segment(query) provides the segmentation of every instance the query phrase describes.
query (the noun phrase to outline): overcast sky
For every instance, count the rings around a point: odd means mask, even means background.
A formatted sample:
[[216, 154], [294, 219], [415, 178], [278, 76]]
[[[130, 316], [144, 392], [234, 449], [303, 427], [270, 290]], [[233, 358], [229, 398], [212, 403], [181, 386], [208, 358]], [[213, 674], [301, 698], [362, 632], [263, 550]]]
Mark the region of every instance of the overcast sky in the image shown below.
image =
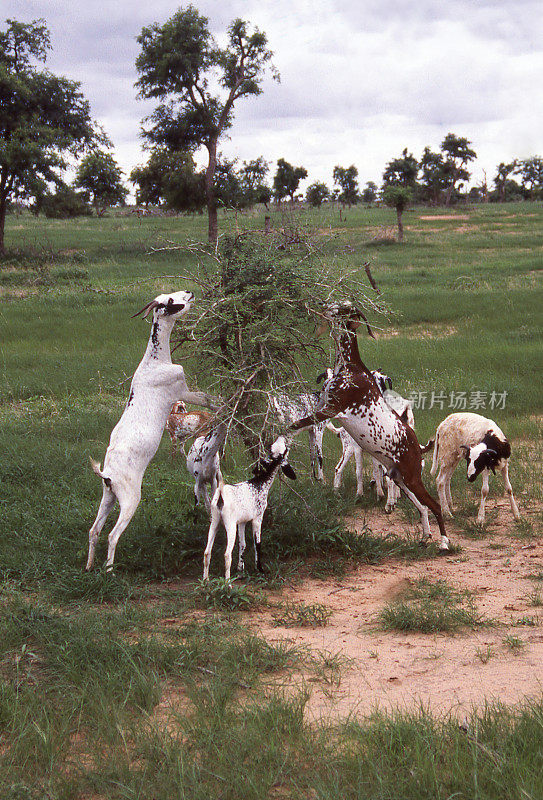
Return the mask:
[[[229, 139], [220, 146], [225, 156], [248, 160], [262, 155], [273, 164], [281, 157], [308, 170], [307, 184], [319, 179], [331, 186], [333, 166], [356, 164], [361, 187], [370, 179], [379, 184], [385, 164], [407, 147], [419, 159], [425, 145], [436, 150], [448, 131], [470, 138], [478, 155], [472, 181], [478, 183], [485, 168], [490, 183], [499, 162], [543, 154], [543, 12], [540, 0], [193, 0], [193, 5], [210, 20], [210, 28], [220, 41], [231, 19], [240, 16], [266, 33], [282, 82], [264, 81], [262, 96], [239, 101]], [[140, 50], [136, 40], [143, 26], [167, 20], [180, 6], [169, 0], [2, 0], [3, 17], [26, 21], [44, 17], [50, 29], [53, 49], [47, 64], [51, 70], [81, 82], [83, 92], [91, 103], [93, 116], [99, 120], [114, 143], [115, 157], [127, 174], [135, 164], [145, 163], [139, 133], [141, 120], [155, 105], [137, 100], [135, 60]]]

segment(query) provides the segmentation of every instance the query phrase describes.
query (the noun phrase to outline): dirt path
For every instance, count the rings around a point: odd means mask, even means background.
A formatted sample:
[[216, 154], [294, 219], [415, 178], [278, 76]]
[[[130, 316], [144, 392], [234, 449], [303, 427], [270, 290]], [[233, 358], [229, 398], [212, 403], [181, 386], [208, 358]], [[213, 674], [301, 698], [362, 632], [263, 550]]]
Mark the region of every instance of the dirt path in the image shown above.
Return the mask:
[[[511, 513], [502, 499], [489, 504], [489, 509], [498, 507], [498, 515], [485, 539], [464, 538], [454, 524], [449, 525], [453, 540], [462, 546], [462, 553], [432, 560], [361, 567], [342, 580], [307, 580], [277, 597], [279, 601], [290, 601], [325, 604], [333, 613], [327, 626], [320, 628], [277, 628], [272, 625], [271, 612], [260, 615], [257, 627], [269, 641], [285, 638], [313, 649], [339, 653], [353, 661], [341, 671], [340, 684], [335, 686], [311, 677], [312, 696], [307, 709], [311, 717], [344, 717], [351, 713], [367, 714], [376, 708], [387, 709], [413, 707], [422, 703], [435, 713], [453, 711], [462, 718], [473, 705], [481, 706], [485, 700], [497, 700], [510, 704], [543, 690], [543, 610], [531, 604], [528, 596], [540, 583], [526, 577], [543, 572], [543, 539], [521, 539], [511, 535]], [[452, 635], [385, 632], [376, 628], [375, 617], [378, 611], [413, 581], [424, 577], [434, 581], [440, 579], [473, 592], [478, 610], [499, 624]], [[399, 534], [406, 529], [405, 517], [397, 512], [388, 517], [378, 508], [364, 513], [373, 532], [395, 529]], [[509, 635], [521, 640], [523, 645], [515, 653], [504, 640]], [[521, 618], [529, 618], [534, 625], [514, 625]], [[353, 520], [356, 527], [362, 523], [361, 515]], [[254, 617], [246, 617], [254, 625]]]

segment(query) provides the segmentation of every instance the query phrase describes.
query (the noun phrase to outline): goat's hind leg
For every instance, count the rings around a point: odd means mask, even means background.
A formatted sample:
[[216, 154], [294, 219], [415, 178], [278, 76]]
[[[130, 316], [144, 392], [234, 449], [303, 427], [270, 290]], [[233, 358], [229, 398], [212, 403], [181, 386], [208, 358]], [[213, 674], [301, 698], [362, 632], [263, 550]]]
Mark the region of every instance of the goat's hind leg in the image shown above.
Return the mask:
[[244, 554], [246, 546], [245, 531], [245, 522], [239, 522], [238, 525], [238, 573], [244, 573]]
[[428, 518], [428, 509], [430, 509], [435, 517], [439, 527], [441, 537], [439, 547], [440, 550], [448, 550], [450, 542], [447, 536], [439, 503], [429, 494], [421, 480], [413, 479], [406, 482], [404, 478], [400, 475], [398, 471], [394, 478], [402, 490], [420, 512], [423, 530], [423, 536], [424, 540], [431, 538], [431, 535]]
[[108, 554], [106, 564], [106, 569], [112, 569], [114, 560], [116, 547], [120, 537], [130, 522], [136, 511], [141, 498], [141, 491], [140, 487], [134, 487], [131, 493], [123, 493], [118, 497], [120, 508], [120, 513], [116, 523], [109, 535], [108, 540]]
[[502, 469], [502, 474], [505, 486], [505, 490], [509, 497], [511, 508], [513, 515], [516, 520], [520, 519], [520, 513], [514, 497], [512, 487], [509, 479], [508, 470], [508, 464], [506, 463]]
[[211, 518], [206, 547], [204, 552], [203, 563], [203, 580], [208, 580], [209, 576], [209, 569], [212, 550], [217, 530], [219, 526], [221, 518], [220, 512], [213, 508], [211, 510]]
[[116, 498], [112, 490], [104, 484], [103, 487], [103, 493], [99, 508], [94, 522], [89, 531], [89, 543], [88, 558], [86, 566], [87, 571], [91, 569], [93, 564], [95, 551], [100, 533], [115, 502]]

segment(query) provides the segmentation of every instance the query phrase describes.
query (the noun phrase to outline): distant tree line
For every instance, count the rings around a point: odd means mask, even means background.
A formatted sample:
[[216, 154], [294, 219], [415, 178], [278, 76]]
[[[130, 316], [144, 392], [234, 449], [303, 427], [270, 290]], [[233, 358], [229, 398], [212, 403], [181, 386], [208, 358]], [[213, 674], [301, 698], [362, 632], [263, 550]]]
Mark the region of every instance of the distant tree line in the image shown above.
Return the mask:
[[[243, 210], [259, 204], [304, 202], [316, 209], [326, 202], [336, 202], [348, 207], [360, 203], [384, 202], [397, 210], [401, 238], [401, 213], [409, 202], [449, 206], [461, 200], [492, 202], [543, 199], [543, 158], [536, 156], [499, 164], [489, 187], [486, 179], [466, 191], [476, 154], [469, 139], [448, 132], [437, 152], [426, 146], [419, 160], [406, 148], [385, 166], [380, 187], [370, 180], [360, 189], [357, 166], [334, 166], [331, 189], [323, 181], [313, 181], [301, 196], [299, 183], [308, 177], [307, 169], [279, 158], [271, 183], [267, 183], [271, 165], [263, 156], [240, 163], [226, 159], [219, 151], [220, 140], [232, 125], [235, 104], [241, 98], [260, 95], [263, 77], [268, 69], [278, 80], [265, 34], [236, 18], [228, 28], [226, 47], [218, 47], [210, 33], [207, 19], [189, 4], [164, 23], [145, 27], [138, 39], [141, 49], [137, 61], [139, 97], [160, 101], [153, 113], [143, 121], [142, 135], [147, 145], [148, 162], [133, 169], [129, 176], [139, 205], [167, 208], [180, 212], [208, 212], [208, 241], [215, 243], [218, 235], [217, 209]], [[111, 142], [91, 117], [89, 104], [80, 91], [80, 84], [54, 75], [43, 67], [51, 46], [46, 22], [40, 19], [27, 24], [8, 19], [0, 35], [0, 254], [4, 248], [4, 223], [9, 204], [24, 203], [35, 212], [56, 218], [95, 213], [100, 216], [108, 207], [125, 203], [128, 191], [111, 150]], [[194, 152], [203, 147], [208, 151], [207, 167], [197, 170]], [[80, 158], [71, 184], [64, 182], [66, 168]]]

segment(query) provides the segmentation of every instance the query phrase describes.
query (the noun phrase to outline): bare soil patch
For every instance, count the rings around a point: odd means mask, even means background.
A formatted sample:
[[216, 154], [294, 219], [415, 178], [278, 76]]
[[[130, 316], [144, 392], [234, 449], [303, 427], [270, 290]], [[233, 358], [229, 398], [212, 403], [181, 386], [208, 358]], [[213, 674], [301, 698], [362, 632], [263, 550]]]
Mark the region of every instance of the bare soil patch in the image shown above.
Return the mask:
[[[485, 536], [479, 539], [467, 538], [452, 521], [448, 526], [452, 542], [462, 545], [462, 552], [437, 559], [361, 566], [342, 580], [306, 580], [276, 597], [281, 602], [323, 603], [334, 613], [325, 628], [277, 628], [272, 626], [271, 611], [260, 614], [256, 626], [269, 641], [286, 639], [317, 651], [329, 651], [350, 659], [350, 666], [343, 669], [337, 685], [307, 676], [312, 692], [308, 707], [309, 718], [344, 718], [350, 714], [367, 715], [375, 709], [414, 708], [422, 704], [435, 713], [455, 712], [461, 718], [473, 707], [495, 700], [508, 704], [516, 702], [527, 696], [540, 694], [543, 687], [543, 609], [533, 606], [529, 597], [539, 583], [528, 577], [543, 571], [543, 539], [519, 539], [507, 501], [502, 497], [487, 504], [488, 512], [496, 508], [497, 514]], [[420, 577], [431, 581], [442, 580], [472, 592], [479, 612], [496, 624], [455, 634], [428, 634], [389, 632], [378, 628], [376, 621], [377, 612]], [[387, 517], [381, 507], [359, 513], [351, 522], [357, 529], [366, 521], [374, 532], [405, 534], [410, 526], [400, 510]], [[515, 652], [505, 640], [508, 635], [522, 642]], [[522, 511], [524, 517], [533, 521], [535, 508]], [[247, 623], [255, 626], [255, 616], [247, 616]]]
[[447, 337], [456, 334], [458, 330], [454, 325], [437, 324], [428, 326], [415, 325], [406, 327], [401, 329], [389, 327], [384, 330], [379, 330], [374, 327], [373, 329], [376, 339], [390, 339], [401, 335], [403, 338], [417, 340], [446, 338]]
[[453, 220], [462, 221], [469, 220], [471, 216], [467, 215], [448, 214], [446, 215], [427, 215], [419, 216], [418, 219], [423, 220], [427, 220], [431, 221], [436, 220]]

